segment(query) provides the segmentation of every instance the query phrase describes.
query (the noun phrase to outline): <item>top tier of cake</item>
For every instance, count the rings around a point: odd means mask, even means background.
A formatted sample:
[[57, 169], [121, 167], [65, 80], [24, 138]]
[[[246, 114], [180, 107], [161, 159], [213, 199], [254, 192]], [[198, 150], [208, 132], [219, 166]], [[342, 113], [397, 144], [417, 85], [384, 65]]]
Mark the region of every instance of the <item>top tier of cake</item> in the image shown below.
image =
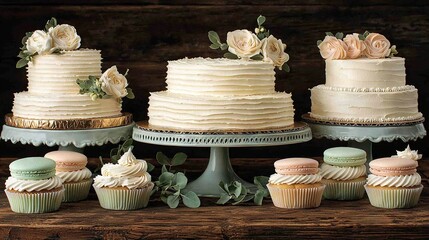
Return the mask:
[[398, 57], [392, 57], [394, 58], [372, 59], [364, 58], [340, 60], [326, 60], [326, 86], [338, 88], [390, 88], [401, 87], [406, 84], [405, 59]]
[[28, 81], [28, 92], [32, 94], [74, 94], [79, 93], [79, 87], [76, 83], [76, 79], [88, 79], [89, 75], [98, 77], [102, 75], [101, 68], [101, 54], [100, 50], [84, 49], [79, 50], [71, 51], [65, 51], [60, 54], [56, 54], [36, 55], [33, 59], [33, 61], [28, 63], [27, 73]]
[[275, 75], [274, 66], [270, 63], [259, 61], [252, 61], [234, 60], [222, 58], [218, 59], [202, 58], [193, 58], [191, 59], [186, 58], [168, 62], [167, 80], [166, 80], [168, 92], [172, 93], [194, 95], [206, 95], [216, 96], [240, 95], [242, 96], [275, 93]]

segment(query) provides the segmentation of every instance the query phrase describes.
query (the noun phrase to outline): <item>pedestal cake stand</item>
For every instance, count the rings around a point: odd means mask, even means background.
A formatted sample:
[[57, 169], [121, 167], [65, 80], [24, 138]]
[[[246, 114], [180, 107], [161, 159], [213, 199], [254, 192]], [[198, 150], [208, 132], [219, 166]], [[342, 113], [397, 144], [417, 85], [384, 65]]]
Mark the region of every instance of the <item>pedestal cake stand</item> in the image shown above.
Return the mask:
[[35, 146], [45, 145], [50, 146], [59, 146], [59, 150], [65, 150], [83, 152], [83, 148], [87, 146], [101, 146], [107, 143], [111, 143], [115, 144], [130, 137], [132, 133], [132, 129], [134, 125], [131, 114], [125, 113], [119, 117], [87, 120], [77, 121], [65, 120], [61, 121], [47, 120], [28, 120], [16, 118], [9, 114], [5, 117], [6, 122], [1, 133], [1, 140], [10, 141], [14, 144], [19, 142], [23, 144], [31, 144]]
[[312, 129], [313, 137], [318, 139], [325, 138], [333, 140], [348, 141], [348, 146], [359, 148], [365, 150], [367, 153], [367, 158], [368, 162], [373, 159], [372, 152], [372, 144], [384, 141], [391, 142], [399, 139], [405, 142], [414, 141], [427, 135], [423, 123], [425, 118], [413, 121], [406, 121], [399, 123], [369, 124], [358, 124], [342, 122], [330, 122], [317, 120], [309, 116], [309, 114], [304, 114], [302, 117]]
[[229, 132], [180, 132], [172, 130], [153, 128], [149, 126], [147, 122], [138, 122], [133, 130], [133, 138], [135, 141], [152, 144], [170, 146], [193, 147], [210, 147], [210, 156], [208, 165], [203, 174], [196, 180], [188, 184], [187, 189], [196, 192], [199, 196], [210, 197], [218, 197], [221, 192], [219, 185], [220, 181], [227, 182], [238, 180], [248, 187], [252, 189], [254, 185], [246, 182], [237, 175], [232, 168], [229, 157], [229, 147], [254, 147], [283, 145], [299, 143], [308, 141], [312, 139], [311, 130], [306, 123], [300, 122], [295, 123], [293, 127], [274, 131], [254, 132], [243, 132], [239, 133]]

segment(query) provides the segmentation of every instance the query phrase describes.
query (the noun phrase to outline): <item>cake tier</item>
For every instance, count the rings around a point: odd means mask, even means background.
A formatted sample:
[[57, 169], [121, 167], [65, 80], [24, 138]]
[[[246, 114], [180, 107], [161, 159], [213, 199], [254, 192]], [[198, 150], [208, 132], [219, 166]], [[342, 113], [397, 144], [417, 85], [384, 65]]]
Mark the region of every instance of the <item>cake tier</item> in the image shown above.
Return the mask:
[[15, 93], [14, 105], [12, 109], [13, 115], [17, 117], [32, 119], [50, 119], [54, 120], [61, 119], [80, 119], [89, 118], [108, 117], [119, 116], [121, 113], [121, 104], [115, 99], [98, 99], [94, 101], [87, 95], [81, 95], [77, 93], [73, 94], [60, 94], [54, 93], [43, 95], [38, 95], [27, 92], [23, 92], [19, 93]]
[[150, 126], [174, 129], [208, 131], [243, 130], [241, 131], [263, 130], [283, 128], [294, 124], [294, 113], [293, 102], [290, 94], [277, 92], [272, 94], [244, 96], [195, 96], [171, 93], [166, 91], [150, 93], [148, 114]]
[[326, 60], [326, 86], [333, 87], [358, 88], [385, 88], [400, 87], [406, 84], [405, 75], [406, 77], [405, 68], [405, 58], [393, 57], [395, 58], [372, 59], [364, 58], [340, 60]]
[[196, 95], [211, 95], [215, 96], [224, 95], [249, 95], [273, 93], [275, 84], [275, 77], [274, 66], [270, 63], [259, 61], [252, 61], [234, 60], [222, 58], [218, 59], [202, 58], [186, 58], [168, 62], [167, 80], [166, 81], [168, 91], [172, 93]]
[[317, 119], [329, 121], [341, 120], [342, 121], [365, 122], [398, 122], [408, 120], [413, 120], [421, 118], [422, 114], [418, 110], [418, 101], [417, 103], [418, 94], [417, 89], [413, 86], [406, 86], [394, 88], [375, 89], [363, 88], [338, 88], [328, 87], [324, 85], [319, 85], [311, 89], [311, 101], [312, 103], [310, 116]]
[[101, 75], [101, 54], [99, 50], [81, 49], [82, 50], [70, 51], [64, 51], [60, 54], [35, 55], [32, 62], [29, 62], [27, 70], [28, 84], [28, 92], [35, 94], [44, 94], [79, 93], [79, 87], [76, 83], [76, 79], [87, 80], [89, 75], [100, 77]]

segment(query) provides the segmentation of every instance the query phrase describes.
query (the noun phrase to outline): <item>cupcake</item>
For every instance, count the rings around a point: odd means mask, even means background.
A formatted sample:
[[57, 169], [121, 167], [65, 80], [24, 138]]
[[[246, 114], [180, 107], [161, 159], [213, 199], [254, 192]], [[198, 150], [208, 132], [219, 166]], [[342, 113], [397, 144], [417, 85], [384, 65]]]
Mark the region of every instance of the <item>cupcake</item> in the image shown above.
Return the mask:
[[29, 157], [14, 161], [9, 165], [11, 176], [5, 181], [5, 192], [9, 201], [12, 211], [19, 213], [43, 213], [55, 211], [59, 209], [64, 193], [64, 189], [61, 179], [55, 175], [55, 162], [49, 159], [40, 157]]
[[74, 202], [83, 200], [87, 198], [91, 186], [92, 180], [92, 174], [90, 170], [86, 168], [87, 162], [87, 157], [80, 153], [69, 151], [53, 151], [46, 154], [45, 157], [54, 160], [56, 163], [56, 175], [62, 179], [65, 191], [63, 202]]
[[151, 176], [147, 171], [147, 165], [146, 161], [137, 159], [132, 153], [131, 147], [119, 160], [117, 164], [105, 164], [101, 170], [102, 175], [97, 176], [94, 180], [93, 186], [97, 194], [101, 207], [113, 210], [133, 210], [142, 208], [147, 206], [151, 192], [154, 186], [154, 185], [151, 181]]
[[269, 181], [267, 185], [274, 205], [280, 208], [314, 208], [320, 206], [323, 192], [325, 187], [321, 182], [322, 177], [318, 172], [318, 163], [316, 160], [305, 158], [289, 158], [287, 159], [279, 160], [274, 163], [276, 173], [270, 176]]
[[420, 175], [416, 171], [416, 167], [418, 166], [417, 161], [405, 158], [393, 157], [388, 158], [383, 158], [371, 161], [369, 165], [371, 174], [369, 174], [365, 188], [371, 204], [376, 207], [385, 208], [410, 208], [417, 205], [419, 198], [423, 188]]
[[360, 149], [348, 147], [335, 147], [326, 150], [324, 153], [324, 162], [320, 168], [320, 174], [322, 177], [322, 183], [326, 185], [323, 195], [324, 199], [339, 200], [355, 200], [364, 198], [365, 190], [364, 186], [366, 182], [366, 166], [364, 165], [366, 161], [366, 152]]

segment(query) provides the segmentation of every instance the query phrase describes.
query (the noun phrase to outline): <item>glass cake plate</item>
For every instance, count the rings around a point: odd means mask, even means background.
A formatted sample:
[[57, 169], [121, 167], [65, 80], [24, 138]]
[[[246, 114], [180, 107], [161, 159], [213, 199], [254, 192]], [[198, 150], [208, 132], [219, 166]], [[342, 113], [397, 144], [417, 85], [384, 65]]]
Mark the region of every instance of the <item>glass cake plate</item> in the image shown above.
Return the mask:
[[302, 122], [297, 122], [289, 128], [255, 132], [220, 132], [212, 131], [208, 132], [194, 131], [179, 131], [170, 129], [154, 128], [148, 125], [147, 121], [137, 123], [133, 130], [133, 138], [135, 141], [152, 144], [168, 146], [193, 147], [210, 147], [210, 156], [208, 165], [203, 174], [196, 180], [188, 184], [187, 189], [196, 192], [199, 196], [210, 197], [219, 197], [221, 192], [219, 185], [220, 181], [229, 182], [237, 180], [243, 183], [247, 187], [251, 189], [256, 187], [252, 184], [244, 181], [236, 174], [232, 168], [229, 156], [229, 147], [254, 147], [284, 145], [306, 142], [312, 139], [311, 130], [307, 124]]

